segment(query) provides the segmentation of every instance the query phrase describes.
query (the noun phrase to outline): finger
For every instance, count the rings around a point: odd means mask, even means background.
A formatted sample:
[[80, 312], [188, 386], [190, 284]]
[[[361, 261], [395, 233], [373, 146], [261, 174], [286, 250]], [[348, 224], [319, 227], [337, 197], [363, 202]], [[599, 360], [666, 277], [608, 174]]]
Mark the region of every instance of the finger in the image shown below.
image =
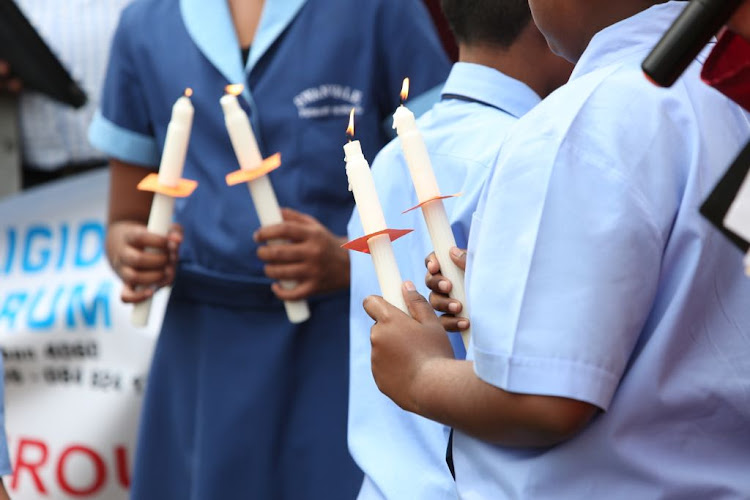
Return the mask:
[[0, 60], [0, 76], [5, 77], [3, 76], [8, 76], [10, 73], [10, 66], [8, 62], [4, 60]]
[[293, 263], [295, 264], [275, 265], [271, 264], [264, 266], [264, 272], [267, 277], [273, 280], [279, 280], [302, 281], [310, 277], [311, 272], [308, 265], [303, 263]]
[[466, 262], [467, 254], [466, 250], [460, 249], [456, 247], [452, 247], [450, 251], [450, 256], [453, 261], [460, 269], [465, 270], [466, 268]]
[[138, 271], [128, 266], [122, 266], [119, 271], [119, 275], [124, 283], [132, 287], [141, 286], [150, 286], [157, 285], [165, 279], [165, 270], [151, 271]]
[[145, 227], [140, 226], [129, 229], [125, 234], [125, 240], [126, 244], [142, 249], [148, 247], [156, 250], [167, 251], [167, 238], [163, 236], [148, 232]]
[[121, 298], [122, 302], [127, 303], [137, 303], [142, 302], [152, 297], [155, 291], [153, 288], [149, 287], [144, 288], [142, 287], [137, 289], [126, 284], [123, 288], [121, 294]]
[[175, 223], [171, 226], [167, 235], [168, 245], [170, 250], [177, 249], [183, 240], [183, 230], [181, 225]]
[[417, 291], [415, 285], [410, 281], [405, 281], [402, 286], [402, 291], [404, 299], [411, 315], [414, 319], [423, 324], [439, 322], [432, 307], [422, 295]]
[[443, 313], [452, 314], [458, 313], [462, 308], [460, 302], [449, 298], [448, 296], [441, 293], [436, 293], [432, 292], [429, 296], [429, 305], [435, 310]]
[[256, 243], [261, 243], [277, 239], [296, 241], [304, 241], [308, 236], [308, 225], [295, 221], [287, 221], [282, 223], [259, 228], [254, 234], [253, 238]]
[[431, 252], [425, 259], [425, 266], [429, 274], [435, 274], [439, 273], [440, 269], [439, 263], [436, 256], [434, 252]]
[[456, 332], [465, 330], [469, 328], [469, 322], [466, 318], [458, 317], [451, 315], [443, 315], [439, 317], [442, 327], [447, 331]]
[[303, 223], [308, 224], [315, 224], [319, 223], [315, 218], [309, 215], [295, 210], [290, 208], [281, 208], [282, 218], [286, 221], [291, 221]]
[[395, 309], [395, 307], [389, 304], [380, 296], [371, 295], [364, 299], [363, 304], [364, 310], [375, 322], [384, 321], [390, 316], [389, 309], [391, 308]]
[[256, 253], [259, 259], [267, 263], [280, 264], [299, 263], [306, 260], [305, 246], [300, 244], [280, 243], [282, 244], [263, 245], [259, 246]]
[[171, 286], [174, 280], [176, 273], [176, 266], [173, 264], [166, 267], [164, 272], [164, 276], [162, 280], [157, 284], [157, 288], [161, 288], [167, 286]]
[[137, 270], [163, 270], [169, 261], [168, 255], [160, 252], [148, 252], [140, 250], [134, 247], [125, 247], [119, 257], [119, 264], [131, 267]]
[[305, 281], [297, 284], [297, 286], [290, 289], [286, 288], [277, 282], [272, 284], [272, 290], [276, 297], [283, 301], [289, 301], [302, 300], [307, 298], [314, 293], [315, 289], [314, 285], [312, 281]]
[[431, 274], [428, 272], [425, 278], [425, 285], [432, 291], [436, 293], [448, 294], [452, 288], [452, 284], [441, 274]]

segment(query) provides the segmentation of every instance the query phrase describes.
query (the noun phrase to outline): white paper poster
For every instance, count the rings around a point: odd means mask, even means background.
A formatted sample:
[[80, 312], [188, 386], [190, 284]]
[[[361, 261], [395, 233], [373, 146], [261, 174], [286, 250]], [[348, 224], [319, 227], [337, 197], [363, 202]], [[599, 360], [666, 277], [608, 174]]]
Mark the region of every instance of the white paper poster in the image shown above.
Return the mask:
[[0, 337], [5, 373], [5, 424], [14, 473], [3, 480], [14, 500], [63, 499], [127, 499], [131, 476], [135, 439], [144, 386], [155, 338], [164, 308], [165, 292], [157, 294], [148, 329], [136, 329], [129, 324], [131, 308], [119, 301], [121, 284], [107, 264], [104, 245], [108, 173], [96, 172], [33, 190], [0, 202]]

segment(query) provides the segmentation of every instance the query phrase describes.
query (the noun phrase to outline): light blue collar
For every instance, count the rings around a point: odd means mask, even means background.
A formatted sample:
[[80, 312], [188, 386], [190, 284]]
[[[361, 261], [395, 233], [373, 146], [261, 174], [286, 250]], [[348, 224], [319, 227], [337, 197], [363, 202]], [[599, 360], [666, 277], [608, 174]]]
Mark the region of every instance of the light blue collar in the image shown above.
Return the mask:
[[525, 114], [541, 101], [540, 97], [527, 85], [492, 68], [472, 63], [459, 62], [454, 64], [442, 91], [442, 96], [456, 95], [501, 109], [512, 116], [519, 118]]
[[572, 75], [571, 80], [595, 70], [618, 62], [635, 53], [649, 51], [654, 47], [661, 36], [687, 5], [686, 1], [671, 1], [655, 5], [619, 22], [604, 28], [593, 37], [576, 65]]
[[[188, 33], [200, 50], [207, 58], [230, 83], [244, 83], [248, 74], [286, 28], [294, 19], [307, 0], [269, 0], [265, 2], [258, 29], [252, 44], [247, 64], [243, 71], [239, 42], [236, 35], [227, 0], [214, 1], [200, 0], [180, 0], [180, 9]], [[249, 99], [247, 88], [244, 96]]]

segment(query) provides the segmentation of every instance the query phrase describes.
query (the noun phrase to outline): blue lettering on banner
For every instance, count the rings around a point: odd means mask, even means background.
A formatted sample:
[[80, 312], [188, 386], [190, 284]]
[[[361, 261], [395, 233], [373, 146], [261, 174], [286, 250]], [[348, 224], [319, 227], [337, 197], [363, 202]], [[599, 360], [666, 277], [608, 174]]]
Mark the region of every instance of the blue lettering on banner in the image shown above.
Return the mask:
[[[76, 319], [79, 317], [83, 319], [86, 327], [95, 327], [97, 323], [98, 312], [101, 310], [101, 315], [102, 325], [107, 328], [111, 328], [111, 318], [109, 304], [109, 297], [112, 287], [111, 282], [105, 282], [100, 287], [96, 294], [88, 304], [83, 298], [84, 288], [83, 284], [76, 285], [73, 289], [69, 300], [66, 318], [68, 328], [75, 328], [77, 324]], [[80, 313], [78, 316], [76, 312]]]
[[32, 292], [24, 291], [12, 291], [0, 296], [0, 332], [11, 332], [21, 330], [41, 331], [53, 329], [58, 324], [68, 329], [99, 328], [110, 330], [112, 326], [111, 307], [111, 298], [114, 288], [112, 280], [108, 279], [97, 284], [87, 283], [77, 283], [72, 285], [59, 285], [51, 289], [41, 287]]
[[0, 324], [6, 319], [10, 329], [14, 329], [15, 325], [16, 317], [20, 311], [24, 304], [28, 295], [26, 292], [11, 292], [6, 297], [1, 310], [0, 311]]
[[38, 274], [47, 271], [65, 272], [66, 267], [79, 269], [93, 267], [104, 258], [105, 227], [103, 222], [98, 220], [85, 220], [75, 225], [63, 222], [57, 226], [44, 223], [39, 223], [18, 227], [6, 227], [4, 233], [0, 235], [0, 272], [7, 275], [17, 272], [29, 274]]
[[[24, 247], [23, 260], [23, 270], [27, 273], [35, 273], [41, 271], [46, 267], [50, 257], [51, 251], [49, 247], [52, 239], [52, 232], [47, 226], [36, 226], [30, 228], [26, 235]], [[40, 239], [44, 241], [38, 245], [44, 245], [35, 253], [35, 241], [39, 241]]]
[[16, 231], [12, 228], [8, 228], [7, 231], [7, 246], [6, 244], [7, 252], [5, 266], [4, 270], [6, 275], [10, 273], [15, 252], [16, 242]]
[[[96, 221], [81, 224], [78, 234], [75, 257], [75, 265], [80, 268], [89, 267], [93, 265], [102, 257], [104, 246], [105, 233], [104, 226], [100, 223]], [[88, 246], [85, 244], [89, 242]]]

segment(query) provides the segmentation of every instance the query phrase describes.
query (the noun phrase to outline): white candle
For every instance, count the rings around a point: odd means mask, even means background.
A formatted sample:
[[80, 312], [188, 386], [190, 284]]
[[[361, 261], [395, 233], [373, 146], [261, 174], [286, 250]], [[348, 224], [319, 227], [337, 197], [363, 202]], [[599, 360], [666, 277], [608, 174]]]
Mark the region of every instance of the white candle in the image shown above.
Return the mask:
[[[387, 229], [382, 209], [368, 163], [364, 157], [359, 141], [352, 141], [344, 146], [346, 169], [350, 190], [353, 194], [365, 235], [381, 231]], [[383, 298], [388, 302], [409, 314], [401, 289], [402, 280], [393, 251], [389, 234], [382, 234], [369, 239], [367, 243], [370, 251]]]
[[[422, 206], [422, 212], [442, 274], [453, 284], [449, 297], [462, 303], [462, 310], [459, 317], [469, 318], [469, 313], [464, 284], [464, 272], [451, 259], [450, 250], [456, 243], [442, 199], [434, 199], [441, 195], [426, 146], [417, 126], [414, 114], [402, 104], [393, 115], [393, 126], [397, 132], [419, 202]], [[470, 337], [470, 330], [461, 331], [464, 346], [468, 348]]]
[[[194, 110], [189, 97], [191, 93], [188, 88], [185, 95], [178, 98], [173, 106], [171, 118], [168, 126], [158, 174], [159, 184], [169, 187], [176, 187], [181, 179], [193, 121]], [[172, 222], [174, 206], [174, 197], [155, 192], [152, 204], [147, 227], [149, 232], [163, 236], [167, 235]], [[152, 302], [150, 298], [135, 305], [132, 312], [131, 321], [135, 326], [142, 327], [148, 323]], [[156, 251], [147, 247], [146, 251]]]
[[[247, 115], [240, 106], [235, 95], [227, 94], [222, 97], [220, 102], [224, 112], [226, 127], [241, 170], [251, 170], [261, 166], [262, 158]], [[269, 226], [283, 222], [281, 211], [269, 177], [265, 175], [247, 183], [261, 226]], [[284, 304], [289, 321], [293, 323], [300, 323], [309, 319], [310, 314], [307, 302], [303, 300], [285, 301]], [[280, 285], [287, 289], [294, 289], [298, 284], [293, 281], [281, 280]], [[284, 244], [285, 240], [271, 240], [267, 244]]]

